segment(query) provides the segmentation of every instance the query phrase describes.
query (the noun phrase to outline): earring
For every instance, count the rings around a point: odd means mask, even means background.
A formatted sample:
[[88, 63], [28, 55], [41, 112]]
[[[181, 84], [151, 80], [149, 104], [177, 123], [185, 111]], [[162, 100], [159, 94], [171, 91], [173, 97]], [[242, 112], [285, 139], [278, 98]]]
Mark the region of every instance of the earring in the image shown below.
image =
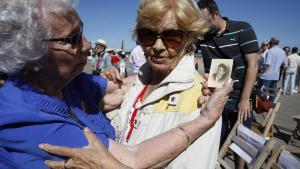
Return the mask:
[[40, 70], [40, 68], [36, 66], [33, 68], [34, 73], [35, 72], [39, 72]]

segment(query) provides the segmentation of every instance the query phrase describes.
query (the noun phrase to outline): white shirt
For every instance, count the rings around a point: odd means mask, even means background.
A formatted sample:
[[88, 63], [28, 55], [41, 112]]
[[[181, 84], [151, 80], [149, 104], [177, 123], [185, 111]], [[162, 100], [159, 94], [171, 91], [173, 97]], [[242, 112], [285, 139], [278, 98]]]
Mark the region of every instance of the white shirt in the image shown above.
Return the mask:
[[142, 48], [139, 44], [138, 46], [137, 46], [132, 50], [129, 58], [129, 61], [132, 65], [133, 63], [133, 73], [136, 74], [137, 74], [138, 70], [146, 61], [146, 60], [143, 49]]
[[296, 53], [294, 53], [288, 56], [288, 68], [291, 68], [296, 70], [297, 66], [300, 65], [300, 56]]

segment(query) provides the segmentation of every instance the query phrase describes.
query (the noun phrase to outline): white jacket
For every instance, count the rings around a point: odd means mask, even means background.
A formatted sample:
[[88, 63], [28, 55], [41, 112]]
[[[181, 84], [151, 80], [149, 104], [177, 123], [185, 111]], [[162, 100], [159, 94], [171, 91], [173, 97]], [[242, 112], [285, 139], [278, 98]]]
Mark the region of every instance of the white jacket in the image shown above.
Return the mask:
[[[143, 65], [140, 70], [136, 81], [131, 87], [125, 96], [120, 109], [108, 114], [112, 124], [116, 130], [117, 140], [120, 143], [128, 145], [135, 145], [145, 140], [177, 126], [182, 123], [193, 119], [199, 116], [200, 112], [200, 108], [198, 106], [198, 99], [201, 95], [201, 90], [202, 86], [200, 82], [203, 80], [194, 68], [194, 56], [190, 54], [184, 56], [174, 69], [157, 87], [146, 99], [139, 107], [135, 121], [134, 129], [128, 142], [126, 142], [126, 135], [128, 134], [132, 105], [136, 98], [144, 87], [144, 84], [151, 79], [151, 73], [147, 64]], [[221, 129], [221, 117], [213, 127], [199, 138], [167, 166], [164, 168], [173, 169], [211, 169], [215, 168], [218, 153]]]

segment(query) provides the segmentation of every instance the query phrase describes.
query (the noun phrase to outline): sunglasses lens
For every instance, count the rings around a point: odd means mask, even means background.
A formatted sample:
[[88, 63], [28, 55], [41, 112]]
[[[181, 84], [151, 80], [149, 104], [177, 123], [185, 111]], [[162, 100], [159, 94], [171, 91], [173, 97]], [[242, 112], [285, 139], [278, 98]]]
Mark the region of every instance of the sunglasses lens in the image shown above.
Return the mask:
[[162, 33], [162, 39], [165, 45], [170, 48], [177, 48], [181, 45], [183, 38], [183, 33], [184, 35], [183, 31], [179, 30], [167, 30]]
[[177, 48], [180, 46], [183, 39], [183, 31], [179, 30], [167, 30], [159, 34], [154, 31], [150, 29], [142, 28], [144, 29], [140, 29], [137, 31], [138, 41], [142, 44], [146, 46], [152, 46], [154, 45], [159, 35], [165, 46], [169, 48]]
[[138, 40], [140, 43], [146, 46], [150, 46], [154, 45], [155, 41], [156, 41], [157, 33], [150, 29], [139, 29], [137, 32]]

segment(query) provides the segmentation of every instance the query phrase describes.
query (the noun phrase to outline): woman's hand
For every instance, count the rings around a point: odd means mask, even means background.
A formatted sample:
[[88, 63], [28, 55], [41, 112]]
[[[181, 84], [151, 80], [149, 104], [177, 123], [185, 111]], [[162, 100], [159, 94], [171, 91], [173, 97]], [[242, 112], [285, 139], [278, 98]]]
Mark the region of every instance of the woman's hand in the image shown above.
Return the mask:
[[201, 116], [203, 116], [213, 121], [217, 121], [221, 115], [228, 98], [228, 96], [233, 89], [233, 85], [232, 80], [231, 78], [227, 83], [225, 83], [223, 87], [215, 89], [215, 91], [210, 95], [212, 96], [204, 96], [199, 99], [199, 103], [202, 104], [203, 104], [201, 112]]
[[63, 168], [72, 169], [113, 169], [128, 169], [128, 167], [124, 165], [115, 159], [108, 151], [101, 142], [89, 129], [85, 128], [84, 130], [84, 134], [89, 142], [88, 146], [81, 148], [71, 148], [60, 146], [55, 146], [47, 144], [40, 144], [39, 147], [43, 150], [47, 152], [61, 156], [69, 157], [69, 159], [65, 161], [54, 161], [46, 160], [45, 163], [50, 167], [54, 169], [59, 169]]
[[101, 76], [102, 76], [107, 79], [107, 80], [112, 81], [116, 84], [122, 84], [123, 80], [122, 79], [119, 71], [116, 67], [112, 66], [108, 68], [101, 72]]

